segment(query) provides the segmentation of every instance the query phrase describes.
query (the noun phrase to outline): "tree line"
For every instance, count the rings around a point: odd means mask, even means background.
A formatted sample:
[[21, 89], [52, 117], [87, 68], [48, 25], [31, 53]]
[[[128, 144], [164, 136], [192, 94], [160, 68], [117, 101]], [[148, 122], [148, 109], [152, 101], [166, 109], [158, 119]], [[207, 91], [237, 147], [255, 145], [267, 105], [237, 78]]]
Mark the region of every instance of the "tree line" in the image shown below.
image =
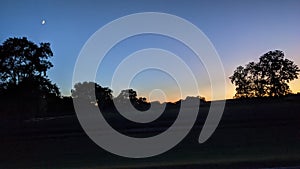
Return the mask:
[[122, 90], [120, 94], [113, 99], [112, 90], [106, 87], [103, 87], [96, 83], [92, 82], [83, 82], [75, 84], [75, 85], [71, 91], [72, 96], [70, 97], [61, 96], [58, 86], [48, 78], [47, 71], [54, 65], [48, 60], [54, 56], [49, 43], [44, 43], [36, 44], [30, 41], [25, 37], [20, 38], [9, 38], [0, 45], [0, 104], [1, 110], [0, 117], [10, 117], [22, 119], [41, 116], [49, 116], [67, 114], [74, 114], [73, 99], [85, 99], [93, 104], [97, 105], [100, 109], [113, 111], [113, 101], [124, 104], [130, 102], [134, 107], [140, 110], [147, 110], [150, 106], [145, 97], [137, 97], [137, 92], [131, 89]]
[[129, 103], [133, 105], [136, 109], [143, 110], [147, 110], [150, 106], [150, 104], [145, 97], [137, 97], [137, 93], [136, 91], [132, 89], [128, 89], [122, 90], [118, 96], [117, 97], [113, 97], [112, 92], [113, 92], [110, 88], [106, 87], [103, 87], [98, 84], [94, 82], [79, 82], [74, 85], [74, 89], [71, 90], [72, 98], [75, 99], [84, 99], [86, 102], [97, 105], [102, 111], [108, 110], [112, 111], [112, 109], [114, 106], [114, 102], [117, 102], [121, 104], [127, 104]]
[[[112, 90], [107, 87], [103, 87], [95, 82], [80, 82], [76, 84], [71, 91], [71, 97], [61, 96], [59, 89], [56, 84], [51, 81], [47, 75], [47, 71], [54, 65], [48, 60], [54, 56], [49, 43], [45, 43], [35, 44], [24, 37], [22, 38], [9, 38], [0, 45], [0, 102], [1, 112], [0, 116], [8, 116], [24, 118], [39, 116], [57, 115], [63, 112], [68, 114], [74, 114], [74, 111], [72, 99], [82, 98], [95, 105], [104, 111], [111, 111], [114, 107], [114, 102], [125, 104], [130, 103], [137, 109], [142, 110], [146, 110], [150, 107], [150, 103], [143, 97], [138, 97], [137, 92], [132, 89], [122, 90], [118, 97], [113, 97]], [[288, 84], [291, 81], [298, 78], [299, 70], [298, 66], [292, 61], [284, 58], [284, 52], [277, 50], [266, 53], [260, 57], [258, 62], [251, 62], [244, 66], [239, 66], [229, 78], [236, 87], [236, 91], [235, 98], [268, 97], [284, 96], [291, 93]], [[200, 101], [205, 102], [205, 98], [201, 97], [197, 97]], [[174, 104], [181, 104], [179, 101]]]

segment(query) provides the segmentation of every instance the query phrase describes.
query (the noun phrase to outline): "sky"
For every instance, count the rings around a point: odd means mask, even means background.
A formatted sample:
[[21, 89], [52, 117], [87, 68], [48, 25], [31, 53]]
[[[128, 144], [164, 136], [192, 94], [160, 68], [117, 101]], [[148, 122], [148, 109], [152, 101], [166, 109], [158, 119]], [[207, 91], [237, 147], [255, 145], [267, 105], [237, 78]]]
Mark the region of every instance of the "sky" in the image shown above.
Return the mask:
[[[219, 55], [225, 71], [226, 83], [226, 98], [230, 99], [234, 96], [235, 88], [228, 79], [238, 65], [244, 65], [251, 61], [257, 61], [260, 56], [271, 50], [282, 50], [287, 58], [300, 65], [300, 0], [294, 0], [245, 0], [241, 1], [233, 0], [216, 1], [212, 0], [205, 1], [197, 0], [126, 0], [92, 1], [86, 0], [82, 1], [40, 0], [18, 0], [1, 0], [0, 13], [1, 26], [0, 37], [1, 43], [10, 37], [25, 37], [36, 43], [49, 42], [55, 56], [51, 59], [54, 66], [48, 73], [49, 78], [58, 85], [63, 95], [70, 95], [75, 64], [81, 50], [89, 38], [99, 29], [105, 25], [121, 17], [131, 14], [145, 12], [160, 12], [175, 15], [189, 21], [200, 29], [209, 39], [214, 46]], [[174, 101], [189, 95], [202, 95], [209, 101], [211, 97], [211, 86], [208, 74], [203, 64], [195, 59], [196, 55], [186, 46], [180, 42], [168, 37], [152, 34], [145, 34], [131, 37], [115, 45], [107, 54], [98, 69], [96, 80], [101, 86], [111, 87], [112, 77], [116, 69], [125, 58], [136, 51], [148, 48], [159, 48], [170, 51], [183, 59], [195, 75], [198, 85], [199, 93], [189, 93], [189, 84], [183, 84], [186, 95], [180, 95], [179, 88], [174, 78], [165, 72], [154, 69], [139, 72], [131, 82], [129, 87], [134, 88], [138, 94], [152, 100], [167, 101]], [[295, 80], [289, 84], [294, 93], [300, 92], [300, 80]], [[123, 89], [129, 86], [121, 83], [113, 89], [115, 97]], [[189, 33], [186, 29], [181, 31]]]

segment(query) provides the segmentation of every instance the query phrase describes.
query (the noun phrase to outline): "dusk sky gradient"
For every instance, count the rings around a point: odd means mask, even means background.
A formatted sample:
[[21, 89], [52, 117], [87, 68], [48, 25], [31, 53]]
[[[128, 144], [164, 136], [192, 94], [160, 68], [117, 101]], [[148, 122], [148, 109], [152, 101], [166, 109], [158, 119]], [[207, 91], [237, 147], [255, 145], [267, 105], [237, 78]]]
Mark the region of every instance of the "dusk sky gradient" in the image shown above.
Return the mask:
[[[224, 67], [227, 80], [226, 93], [226, 98], [233, 98], [235, 88], [228, 79], [238, 65], [244, 65], [251, 61], [257, 61], [260, 56], [269, 51], [278, 49], [284, 51], [286, 57], [300, 66], [300, 0], [266, 0], [262, 1], [248, 0], [241, 1], [235, 0], [212, 1], [154, 0], [143, 0], [135, 1], [131, 0], [107, 1], [62, 1], [56, 0], [25, 1], [6, 0], [1, 2], [0, 9], [1, 30], [0, 35], [1, 42], [10, 37], [26, 37], [35, 43], [50, 42], [55, 56], [51, 59], [54, 66], [49, 72], [49, 78], [58, 85], [63, 95], [70, 95], [74, 66], [77, 58], [82, 47], [92, 34], [107, 23], [126, 15], [142, 12], [160, 12], [172, 14], [185, 19], [192, 23], [205, 33], [215, 47], [220, 57]], [[115, 46], [107, 55], [99, 68], [96, 80], [101, 86], [110, 86], [110, 81], [115, 69], [122, 60], [135, 51], [147, 48], [161, 48], [172, 52], [185, 60], [197, 77], [200, 95], [210, 100], [210, 84], [207, 74], [203, 65], [193, 61], [194, 54], [184, 45], [173, 39], [158, 35], [139, 35], [125, 40]], [[174, 79], [166, 74], [155, 69], [139, 73], [133, 81], [131, 87], [138, 91], [139, 96], [149, 97], [149, 92], [158, 88], [165, 91], [168, 102], [180, 99]], [[290, 87], [294, 93], [300, 92], [300, 79], [290, 82]], [[112, 89], [116, 97], [120, 89]], [[44, 19], [46, 24], [41, 24]]]

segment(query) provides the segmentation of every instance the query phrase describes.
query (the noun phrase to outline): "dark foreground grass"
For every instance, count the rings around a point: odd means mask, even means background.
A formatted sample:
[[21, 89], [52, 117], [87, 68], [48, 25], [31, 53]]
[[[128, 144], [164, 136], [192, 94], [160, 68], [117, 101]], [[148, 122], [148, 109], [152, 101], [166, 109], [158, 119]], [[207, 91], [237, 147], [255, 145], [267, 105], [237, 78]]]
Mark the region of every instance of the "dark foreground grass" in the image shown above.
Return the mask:
[[[17, 130], [13, 125], [1, 129], [0, 156], [0, 169], [35, 169], [48, 168], [61, 169], [74, 168], [78, 169], [115, 168], [191, 168], [254, 168], [277, 167], [285, 167], [300, 166], [300, 98], [286, 99], [257, 101], [239, 101], [235, 100], [227, 102], [221, 123], [211, 138], [203, 144], [199, 144], [197, 141], [209, 107], [207, 105], [200, 108], [200, 113], [194, 128], [182, 142], [169, 151], [158, 156], [142, 159], [132, 159], [120, 157], [107, 152], [99, 147], [89, 139], [81, 129], [75, 116], [70, 116], [35, 122], [28, 122], [23, 124], [23, 128]], [[133, 132], [133, 135], [143, 135], [143, 133]], [[157, 126], [158, 129], [163, 126]], [[130, 133], [130, 130], [124, 132]]]

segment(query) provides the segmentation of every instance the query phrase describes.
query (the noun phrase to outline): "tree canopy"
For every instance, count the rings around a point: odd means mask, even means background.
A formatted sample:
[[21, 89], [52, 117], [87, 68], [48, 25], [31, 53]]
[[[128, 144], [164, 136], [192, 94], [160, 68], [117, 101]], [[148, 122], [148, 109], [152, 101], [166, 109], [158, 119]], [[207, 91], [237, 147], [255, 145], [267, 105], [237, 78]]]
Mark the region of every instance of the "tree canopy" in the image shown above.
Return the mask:
[[49, 60], [53, 55], [53, 53], [50, 47], [50, 43], [41, 43], [38, 45], [24, 38], [10, 38], [5, 41], [0, 47], [0, 86], [2, 90], [17, 89], [26, 88], [26, 90], [32, 89], [36, 91], [40, 91], [44, 93], [50, 93], [54, 94], [59, 95], [59, 91], [57, 86], [50, 81], [47, 76], [47, 70], [54, 66]]
[[232, 76], [229, 77], [231, 81], [236, 87], [236, 92], [235, 97], [238, 98], [256, 97], [273, 96], [282, 96], [291, 93], [288, 83], [293, 80], [298, 78], [299, 70], [298, 66], [292, 61], [284, 58], [284, 53], [278, 49], [274, 51], [269, 51], [259, 58], [259, 63], [252, 62], [248, 63], [245, 67], [241, 66], [237, 67]]
[[103, 109], [108, 108], [114, 108], [114, 106], [113, 102], [124, 105], [132, 104], [136, 109], [142, 110], [146, 110], [148, 109], [150, 104], [147, 101], [145, 97], [137, 97], [137, 93], [136, 91], [132, 89], [128, 89], [122, 90], [118, 96], [114, 98], [112, 94], [113, 91], [109, 88], [107, 87], [103, 87], [98, 84], [94, 82], [79, 82], [74, 85], [74, 89], [71, 90], [73, 100], [74, 99], [79, 99], [88, 103], [95, 104], [97, 103], [98, 107]]
[[137, 101], [137, 92], [132, 89], [125, 89], [127, 90], [122, 90], [121, 92], [117, 97], [118, 99], [135, 101], [136, 99]]
[[72, 96], [74, 98], [84, 99], [85, 100], [91, 103], [96, 103], [100, 106], [102, 106], [110, 104], [112, 101], [112, 90], [107, 87], [103, 87], [96, 83], [92, 82], [85, 82], [81, 83], [77, 83], [74, 85], [74, 89], [71, 90]]

